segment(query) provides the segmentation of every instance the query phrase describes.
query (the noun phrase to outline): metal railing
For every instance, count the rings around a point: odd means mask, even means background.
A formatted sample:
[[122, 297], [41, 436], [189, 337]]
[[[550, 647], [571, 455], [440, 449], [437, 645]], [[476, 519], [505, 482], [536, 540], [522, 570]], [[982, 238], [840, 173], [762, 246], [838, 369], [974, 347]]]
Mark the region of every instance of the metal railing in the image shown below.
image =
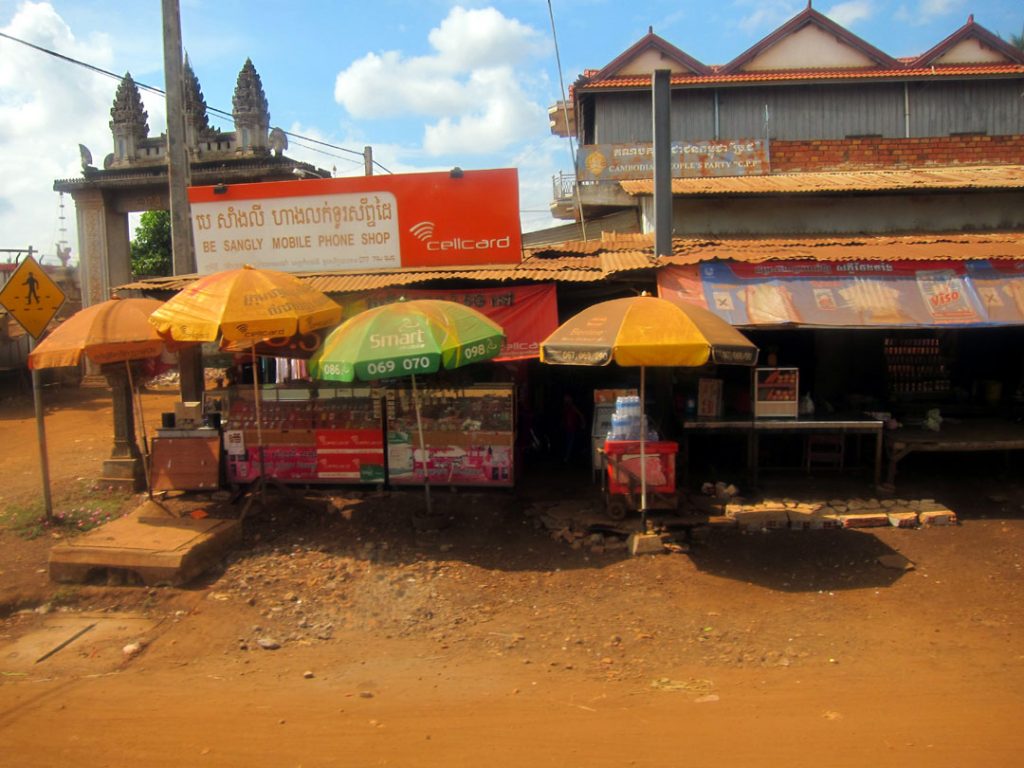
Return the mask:
[[552, 177], [553, 187], [553, 200], [558, 202], [575, 199], [576, 191], [576, 175], [572, 173], [560, 172]]

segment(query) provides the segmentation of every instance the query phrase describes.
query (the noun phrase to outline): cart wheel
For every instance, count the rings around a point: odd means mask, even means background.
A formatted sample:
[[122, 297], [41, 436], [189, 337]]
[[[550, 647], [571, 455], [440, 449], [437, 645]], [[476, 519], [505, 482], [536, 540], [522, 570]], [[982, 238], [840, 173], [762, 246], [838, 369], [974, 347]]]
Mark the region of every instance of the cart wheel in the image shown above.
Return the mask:
[[606, 512], [609, 518], [616, 521], [623, 520], [626, 516], [628, 511], [625, 502], [619, 499], [609, 499], [607, 503]]

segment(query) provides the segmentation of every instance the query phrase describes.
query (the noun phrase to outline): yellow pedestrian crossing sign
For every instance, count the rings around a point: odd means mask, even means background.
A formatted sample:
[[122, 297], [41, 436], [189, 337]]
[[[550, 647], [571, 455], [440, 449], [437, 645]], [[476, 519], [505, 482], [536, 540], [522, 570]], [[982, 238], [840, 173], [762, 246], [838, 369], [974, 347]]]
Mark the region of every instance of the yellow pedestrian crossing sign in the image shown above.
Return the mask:
[[65, 295], [58, 285], [51, 279], [31, 255], [28, 255], [12, 273], [0, 292], [0, 302], [7, 310], [34, 339], [38, 339], [66, 299]]

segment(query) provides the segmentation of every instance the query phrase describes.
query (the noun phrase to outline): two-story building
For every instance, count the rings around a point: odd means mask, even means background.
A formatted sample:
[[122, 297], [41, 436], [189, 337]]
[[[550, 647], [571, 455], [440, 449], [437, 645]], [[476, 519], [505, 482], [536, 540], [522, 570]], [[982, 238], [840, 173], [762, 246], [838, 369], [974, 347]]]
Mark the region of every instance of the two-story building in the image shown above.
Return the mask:
[[[911, 422], [933, 407], [948, 413], [1020, 413], [1024, 408], [1024, 54], [971, 19], [918, 57], [896, 58], [873, 46], [809, 6], [726, 65], [705, 65], [652, 31], [605, 66], [587, 71], [574, 82], [568, 101], [550, 108], [552, 131], [575, 142], [576, 169], [555, 176], [553, 214], [568, 221], [573, 241], [557, 244], [526, 238], [534, 256], [563, 257], [576, 253], [617, 265], [619, 276], [648, 265], [663, 297], [707, 306], [747, 332], [778, 365], [800, 368], [800, 395], [810, 395], [820, 411], [888, 410]], [[671, 253], [655, 253], [654, 71], [667, 70], [671, 173]], [[760, 398], [746, 378], [735, 381], [725, 407], [750, 412], [743, 393]]]

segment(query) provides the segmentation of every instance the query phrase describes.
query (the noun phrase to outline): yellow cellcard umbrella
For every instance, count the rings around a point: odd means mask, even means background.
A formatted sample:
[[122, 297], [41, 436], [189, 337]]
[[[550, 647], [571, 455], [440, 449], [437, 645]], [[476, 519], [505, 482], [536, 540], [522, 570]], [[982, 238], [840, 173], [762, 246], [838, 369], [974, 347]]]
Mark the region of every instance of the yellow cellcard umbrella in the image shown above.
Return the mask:
[[708, 310], [694, 305], [680, 305], [645, 293], [639, 296], [609, 300], [588, 307], [561, 324], [540, 346], [540, 361], [551, 364], [601, 366], [615, 362], [622, 366], [640, 366], [641, 437], [641, 514], [646, 511], [646, 467], [645, 462], [646, 420], [644, 416], [644, 371], [647, 366], [674, 367], [698, 367], [708, 363], [748, 365], [756, 364], [758, 350], [755, 345], [726, 321]]
[[288, 337], [337, 324], [341, 318], [341, 307], [327, 296], [289, 273], [246, 266], [242, 268], [224, 271], [201, 277], [163, 304], [150, 318], [161, 336], [184, 342], [211, 342], [222, 338], [227, 341], [255, 342], [270, 338]]
[[256, 345], [265, 339], [290, 337], [335, 325], [341, 321], [342, 307], [321, 292], [303, 282], [293, 274], [246, 265], [242, 268], [222, 271], [201, 277], [166, 302], [150, 316], [150, 321], [161, 336], [181, 342], [243, 342], [251, 348], [254, 371], [254, 396], [256, 412], [257, 436], [262, 461], [263, 448], [258, 369], [256, 365]]

